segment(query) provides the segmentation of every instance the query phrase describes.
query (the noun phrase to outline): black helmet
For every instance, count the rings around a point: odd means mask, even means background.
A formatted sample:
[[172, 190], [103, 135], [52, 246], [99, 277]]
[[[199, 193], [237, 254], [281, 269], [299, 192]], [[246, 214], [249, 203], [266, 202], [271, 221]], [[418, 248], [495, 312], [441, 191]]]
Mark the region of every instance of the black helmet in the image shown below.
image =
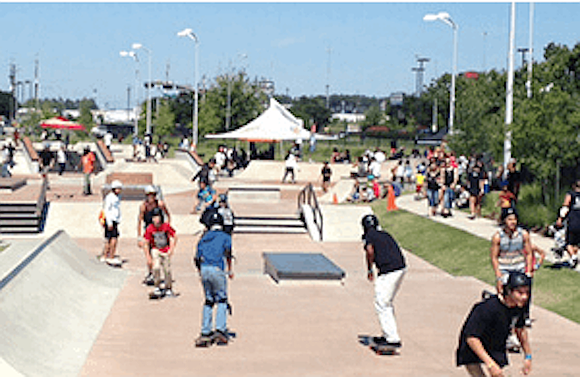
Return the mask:
[[531, 281], [529, 277], [525, 274], [520, 272], [510, 272], [507, 282], [504, 286], [504, 289], [508, 295], [513, 289], [523, 286], [531, 287]]
[[363, 229], [365, 233], [370, 229], [376, 229], [379, 225], [379, 223], [377, 217], [373, 214], [368, 214], [363, 217], [361, 222]]
[[220, 194], [219, 197], [219, 201], [220, 203], [224, 202], [227, 203], [227, 201], [228, 199], [226, 194]]
[[215, 225], [218, 225], [223, 226], [224, 222], [222, 215], [216, 212], [213, 212], [210, 216], [208, 220], [208, 223], [210, 228]]

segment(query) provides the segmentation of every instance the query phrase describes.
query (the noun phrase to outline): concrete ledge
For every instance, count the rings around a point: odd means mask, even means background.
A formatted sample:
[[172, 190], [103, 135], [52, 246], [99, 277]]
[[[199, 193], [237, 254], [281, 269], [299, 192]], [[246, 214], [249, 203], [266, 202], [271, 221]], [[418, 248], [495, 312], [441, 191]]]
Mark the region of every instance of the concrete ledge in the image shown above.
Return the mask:
[[299, 281], [333, 280], [338, 281], [342, 280], [346, 275], [344, 271], [322, 254], [318, 253], [263, 253], [264, 263], [264, 272], [269, 275], [277, 282], [284, 280]]
[[280, 201], [280, 188], [276, 187], [266, 186], [235, 186], [228, 189], [228, 197], [230, 201], [256, 201], [260, 202], [269, 201]]

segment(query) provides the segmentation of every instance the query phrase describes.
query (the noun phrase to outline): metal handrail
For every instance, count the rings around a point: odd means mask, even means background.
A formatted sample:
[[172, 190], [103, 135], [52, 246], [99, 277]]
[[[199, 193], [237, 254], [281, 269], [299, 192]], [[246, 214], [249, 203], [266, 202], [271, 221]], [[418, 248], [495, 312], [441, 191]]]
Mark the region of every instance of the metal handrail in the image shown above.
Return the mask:
[[309, 205], [313, 212], [314, 223], [317, 227], [320, 236], [320, 240], [324, 239], [323, 238], [323, 218], [321, 210], [313, 187], [310, 182], [304, 189], [302, 189], [298, 196], [297, 204], [300, 211], [302, 205], [307, 204]]

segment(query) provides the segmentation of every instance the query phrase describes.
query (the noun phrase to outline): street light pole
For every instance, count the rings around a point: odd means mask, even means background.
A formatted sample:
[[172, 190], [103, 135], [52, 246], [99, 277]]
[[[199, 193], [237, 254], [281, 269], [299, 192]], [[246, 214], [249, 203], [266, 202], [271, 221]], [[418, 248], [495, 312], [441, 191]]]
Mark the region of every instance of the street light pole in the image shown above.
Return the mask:
[[428, 14], [424, 16], [423, 21], [434, 21], [439, 20], [452, 27], [453, 31], [453, 58], [452, 77], [450, 97], [450, 105], [448, 125], [448, 131], [450, 135], [453, 135], [454, 131], [455, 98], [455, 85], [457, 66], [457, 55], [458, 24], [453, 21], [448, 13], [444, 12], [441, 12], [437, 14]]
[[139, 100], [139, 92], [140, 94], [139, 85], [139, 60], [137, 54], [133, 51], [121, 51], [119, 56], [126, 57], [130, 57], [134, 60], [136, 65], [135, 72], [135, 95], [134, 93], [135, 98], [136, 106], [135, 106], [137, 110], [135, 114], [134, 121], [134, 126], [133, 135], [136, 136], [138, 135], [138, 119], [140, 111]]
[[133, 43], [132, 48], [136, 50], [141, 48], [145, 50], [148, 54], [148, 81], [147, 86], [148, 94], [147, 103], [146, 126], [146, 134], [151, 134], [151, 87], [152, 83], [151, 78], [152, 56], [152, 51], [139, 43]]
[[193, 33], [192, 29], [188, 28], [176, 33], [180, 37], [187, 37], [191, 39], [195, 42], [194, 59], [194, 99], [193, 116], [192, 139], [193, 148], [196, 149], [198, 142], [198, 67], [199, 45], [199, 40], [197, 36]]
[[504, 167], [507, 167], [507, 165], [511, 159], [512, 139], [512, 133], [510, 129], [513, 119], [513, 93], [515, 46], [515, 15], [516, 7], [515, 2], [512, 2], [511, 7], [510, 33], [509, 38], [509, 56], [508, 71], [506, 87], [506, 108], [505, 125], [506, 131], [504, 141]]

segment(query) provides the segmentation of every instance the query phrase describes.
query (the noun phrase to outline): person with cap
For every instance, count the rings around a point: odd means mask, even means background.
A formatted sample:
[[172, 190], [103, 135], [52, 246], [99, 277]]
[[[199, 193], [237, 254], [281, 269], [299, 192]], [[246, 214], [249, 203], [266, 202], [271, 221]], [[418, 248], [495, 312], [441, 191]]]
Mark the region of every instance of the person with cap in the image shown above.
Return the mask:
[[[380, 229], [378, 220], [375, 215], [370, 214], [364, 216], [362, 220], [364, 248], [367, 266], [367, 279], [375, 284], [375, 307], [383, 334], [382, 336], [373, 338], [375, 343], [397, 348], [402, 346], [395, 318], [393, 301], [399, 289], [407, 269], [405, 259], [398, 244], [390, 234]], [[377, 276], [374, 275], [374, 266], [377, 270]]]
[[[227, 278], [233, 279], [232, 260], [232, 240], [230, 235], [222, 231], [223, 227], [223, 217], [215, 211], [208, 220], [209, 228], [203, 235], [197, 245], [197, 250], [194, 260], [196, 266], [200, 274], [205, 296], [203, 309], [201, 333], [196, 342], [196, 347], [205, 347], [215, 342], [224, 345], [228, 343], [229, 337], [227, 330], [227, 315], [228, 309]], [[213, 308], [216, 303], [215, 331], [213, 331]]]
[[580, 180], [577, 180], [573, 186], [573, 190], [568, 192], [565, 197], [564, 202], [559, 212], [559, 216], [557, 221], [556, 226], [560, 228], [563, 226], [563, 220], [568, 219], [566, 230], [566, 250], [570, 256], [570, 268], [575, 269], [578, 264], [578, 253], [580, 242]]
[[146, 199], [140, 204], [137, 226], [138, 247], [142, 248], [145, 255], [148, 271], [143, 283], [147, 285], [154, 285], [153, 268], [153, 260], [151, 255], [146, 246], [145, 240], [142, 236], [142, 230], [146, 232], [147, 227], [153, 223], [153, 211], [158, 208], [162, 211], [166, 218], [166, 221], [169, 225], [172, 219], [164, 201], [157, 199], [157, 189], [152, 185], [148, 185], [145, 190]]
[[228, 199], [226, 194], [220, 194], [218, 198], [219, 198], [219, 206], [216, 211], [221, 215], [224, 221], [223, 227], [223, 231], [227, 233], [231, 236], [235, 225], [235, 216], [233, 212], [228, 203]]
[[491, 295], [473, 306], [461, 330], [458, 347], [456, 351], [456, 360], [457, 366], [464, 366], [470, 376], [486, 376], [481, 363], [485, 365], [490, 375], [495, 377], [504, 376], [502, 368], [508, 364], [506, 341], [515, 323], [515, 332], [520, 342], [524, 352], [524, 357], [522, 373], [527, 376], [532, 370], [532, 352], [525, 323], [525, 307], [529, 300], [530, 292], [530, 278], [521, 272], [511, 272], [508, 277], [502, 289], [502, 293], [497, 295]]
[[[502, 214], [502, 228], [493, 235], [490, 254], [491, 263], [493, 268], [496, 279], [496, 287], [498, 294], [501, 294], [504, 286], [507, 282], [510, 273], [517, 272], [525, 274], [531, 278], [534, 272], [533, 259], [533, 252], [529, 234], [527, 231], [518, 226], [518, 214], [514, 208], [508, 208]], [[516, 337], [512, 335], [508, 339], [508, 348], [514, 350], [520, 349]], [[525, 309], [525, 320], [528, 325], [531, 323], [529, 317], [529, 299]]]
[[332, 171], [329, 165], [329, 161], [325, 161], [323, 166], [321, 170], [322, 182], [322, 188], [325, 193], [328, 192], [331, 180]]
[[114, 180], [111, 184], [111, 190], [105, 198], [103, 208], [105, 219], [105, 243], [103, 253], [101, 259], [111, 266], [119, 267], [123, 264], [116, 252], [119, 234], [119, 226], [121, 219], [121, 205], [120, 197], [123, 185], [119, 180]]
[[[163, 211], [159, 206], [151, 210], [151, 222], [147, 227], [144, 236], [144, 248], [146, 256], [151, 259], [152, 270], [154, 278], [155, 290], [150, 294], [150, 298], [173, 297], [172, 285], [171, 262], [171, 258], [174, 253], [177, 240], [176, 232], [169, 223], [164, 221]], [[163, 268], [164, 274], [164, 289], [161, 288], [161, 268]]]

